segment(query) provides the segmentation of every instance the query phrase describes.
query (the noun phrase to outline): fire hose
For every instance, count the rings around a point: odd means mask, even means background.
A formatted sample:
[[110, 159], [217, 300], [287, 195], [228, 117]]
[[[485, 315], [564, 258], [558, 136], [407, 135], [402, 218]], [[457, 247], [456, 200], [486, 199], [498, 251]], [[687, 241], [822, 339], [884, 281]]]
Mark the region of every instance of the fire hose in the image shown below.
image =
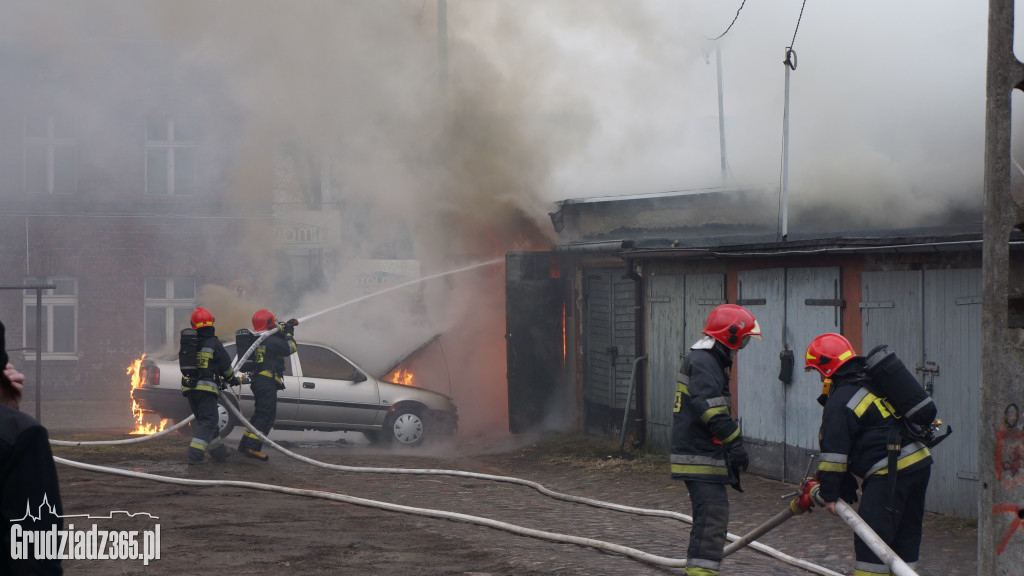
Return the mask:
[[[64, 440], [50, 439], [50, 443], [54, 445], [65, 446], [104, 445], [119, 445], [136, 443], [164, 436], [181, 428], [188, 424], [195, 419], [195, 415], [191, 415], [186, 418], [178, 422], [173, 426], [152, 434], [133, 438], [117, 440], [77, 441], [68, 441]], [[276, 327], [262, 333], [248, 350], [247, 349], [243, 356], [231, 366], [232, 373], [249, 357], [261, 342], [278, 330]]]
[[[172, 483], [217, 486], [234, 486], [323, 498], [387, 510], [473, 523], [532, 537], [573, 544], [614, 552], [647, 563], [669, 567], [685, 567], [685, 559], [666, 558], [631, 548], [598, 540], [531, 529], [480, 517], [444, 511], [409, 507], [328, 492], [300, 489], [241, 481], [183, 479], [88, 464], [56, 457], [55, 460], [64, 464], [89, 470]], [[357, 467], [326, 463], [292, 452], [276, 443], [254, 427], [232, 403], [224, 404], [247, 429], [273, 448], [290, 457], [316, 466], [339, 471], [454, 476], [516, 484], [532, 488], [545, 495], [559, 500], [640, 515], [676, 519], [692, 525], [692, 516], [670, 511], [639, 508], [556, 492], [536, 482], [518, 478], [455, 470], [370, 467]], [[840, 574], [751, 540], [744, 545], [786, 563], [823, 576], [841, 576]], [[117, 441], [72, 442], [51, 440], [55, 444], [68, 446], [136, 442], [156, 437], [179, 427], [193, 418], [191, 417], [158, 434], [133, 439]], [[726, 535], [731, 541], [740, 538], [731, 533]]]
[[[835, 502], [837, 515], [850, 526], [857, 535], [890, 570], [894, 576], [917, 576], [916, 572], [889, 547], [846, 502], [840, 499]], [[814, 505], [824, 506], [825, 502], [821, 499], [819, 482], [813, 478], [807, 478], [801, 485], [797, 497], [790, 504], [788, 508], [726, 547], [723, 552], [723, 556], [727, 556], [747, 545], [792, 517], [811, 511]]]

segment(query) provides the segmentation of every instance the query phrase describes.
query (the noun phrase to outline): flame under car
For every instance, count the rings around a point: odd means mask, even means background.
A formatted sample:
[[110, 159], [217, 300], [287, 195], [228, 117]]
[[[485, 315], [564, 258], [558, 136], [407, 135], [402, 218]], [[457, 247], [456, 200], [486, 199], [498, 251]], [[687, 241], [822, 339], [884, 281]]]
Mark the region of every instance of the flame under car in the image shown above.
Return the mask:
[[[414, 448], [433, 438], [453, 435], [458, 429], [458, 411], [450, 397], [424, 388], [390, 382], [372, 375], [331, 347], [316, 343], [298, 342], [298, 351], [287, 358], [284, 379], [286, 388], [278, 393], [275, 429], [334, 431], [360, 431], [371, 441]], [[187, 400], [181, 395], [181, 374], [175, 356], [159, 360], [145, 359], [140, 367], [142, 384], [134, 391], [134, 397], [144, 412], [179, 421], [191, 415]], [[254, 399], [248, 385], [222, 391], [219, 405], [221, 437], [226, 437], [239, 424], [224, 406], [225, 401], [235, 403], [247, 418], [251, 418], [254, 408]], [[234, 343], [225, 345], [230, 355], [235, 355]]]

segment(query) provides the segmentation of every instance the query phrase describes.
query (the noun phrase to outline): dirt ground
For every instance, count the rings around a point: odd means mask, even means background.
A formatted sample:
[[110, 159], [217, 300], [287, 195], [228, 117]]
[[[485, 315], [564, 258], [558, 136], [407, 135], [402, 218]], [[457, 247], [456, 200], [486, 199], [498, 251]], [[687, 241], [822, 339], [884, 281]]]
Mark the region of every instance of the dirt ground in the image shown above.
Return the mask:
[[[682, 574], [683, 570], [579, 545], [554, 542], [479, 525], [308, 497], [236, 487], [185, 486], [84, 470], [61, 464], [58, 468], [65, 514], [105, 515], [114, 510], [150, 514], [159, 518], [117, 516], [95, 521], [104, 530], [149, 530], [160, 524], [160, 558], [144, 566], [141, 560], [66, 560], [66, 574], [229, 575], [279, 574], [414, 575], [637, 575]], [[225, 464], [191, 468], [183, 463], [188, 438], [175, 434], [128, 446], [54, 447], [56, 457], [178, 478], [244, 481], [330, 492], [413, 507], [442, 510], [483, 517], [533, 529], [590, 538], [625, 546], [664, 558], [683, 559], [690, 526], [675, 519], [644, 516], [553, 499], [528, 486], [453, 476], [336, 471], [316, 467], [268, 449], [269, 463], [234, 456]], [[377, 449], [362, 442], [360, 435], [346, 434], [341, 438], [274, 432], [292, 450], [317, 460], [350, 466], [460, 470], [532, 480], [554, 491], [640, 508], [691, 513], [684, 484], [669, 479], [665, 460], [652, 454], [619, 455], [617, 441], [592, 437], [556, 436], [540, 439], [463, 440], [457, 437], [452, 442], [415, 451]], [[852, 535], [841, 521], [823, 512], [801, 515], [761, 539], [767, 546], [843, 574], [852, 574]], [[974, 575], [976, 570], [976, 527], [970, 522], [929, 514], [919, 574]], [[731, 533], [743, 534], [786, 508], [793, 486], [747, 475], [744, 493], [732, 492]], [[745, 548], [725, 560], [723, 575], [812, 574], [762, 553]], [[61, 431], [51, 427], [51, 438], [83, 440], [122, 437], [114, 433]], [[238, 443], [234, 432], [228, 445]]]

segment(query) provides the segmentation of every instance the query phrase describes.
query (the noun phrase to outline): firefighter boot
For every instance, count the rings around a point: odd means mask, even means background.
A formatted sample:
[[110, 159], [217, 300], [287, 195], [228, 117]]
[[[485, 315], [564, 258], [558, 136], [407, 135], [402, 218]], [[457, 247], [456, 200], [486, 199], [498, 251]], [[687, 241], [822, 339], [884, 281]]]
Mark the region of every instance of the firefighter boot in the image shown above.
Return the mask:
[[209, 463], [206, 457], [206, 451], [195, 448], [190, 446], [187, 452], [187, 461], [188, 465], [204, 465]]
[[244, 456], [262, 461], [266, 461], [269, 460], [269, 456], [267, 454], [255, 449], [249, 448], [242, 451]]
[[210, 456], [214, 462], [218, 463], [222, 463], [227, 461], [229, 456], [228, 450], [222, 445], [221, 445], [216, 448], [209, 450]]

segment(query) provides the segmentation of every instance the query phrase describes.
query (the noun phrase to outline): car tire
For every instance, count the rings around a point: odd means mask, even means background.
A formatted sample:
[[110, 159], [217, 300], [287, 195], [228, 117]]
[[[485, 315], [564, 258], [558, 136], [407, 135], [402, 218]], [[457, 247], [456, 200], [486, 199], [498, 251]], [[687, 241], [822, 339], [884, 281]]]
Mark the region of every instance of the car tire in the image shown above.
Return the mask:
[[[236, 398], [232, 393], [223, 392], [219, 395], [217, 408], [218, 410], [218, 426], [221, 438], [226, 438], [239, 423], [236, 417], [225, 407], [224, 403], [229, 402], [236, 408], [238, 408], [238, 403]], [[178, 431], [190, 437], [194, 437], [195, 433], [194, 424], [194, 420]]]
[[233, 430], [239, 422], [233, 413], [225, 407], [225, 403], [230, 402], [233, 407], [238, 409], [238, 402], [234, 394], [223, 392], [219, 395], [218, 406], [218, 424], [221, 438], [226, 438]]
[[385, 441], [393, 447], [412, 448], [420, 446], [425, 440], [427, 433], [427, 426], [420, 408], [413, 406], [398, 406], [386, 420], [382, 431]]

